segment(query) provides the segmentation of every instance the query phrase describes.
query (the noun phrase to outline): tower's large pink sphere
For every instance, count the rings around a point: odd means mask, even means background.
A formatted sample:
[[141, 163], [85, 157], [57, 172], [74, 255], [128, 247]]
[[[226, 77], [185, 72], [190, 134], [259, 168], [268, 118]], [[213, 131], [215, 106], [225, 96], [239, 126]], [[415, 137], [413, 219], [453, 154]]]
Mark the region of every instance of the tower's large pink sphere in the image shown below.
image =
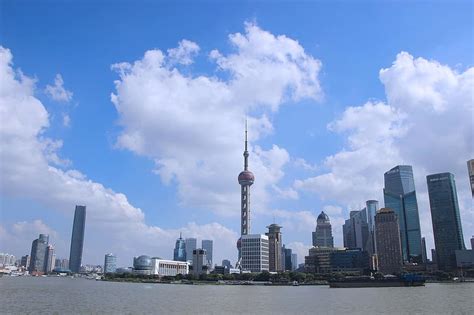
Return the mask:
[[240, 185], [252, 185], [254, 181], [255, 178], [253, 173], [247, 170], [243, 171], [239, 174], [238, 179]]

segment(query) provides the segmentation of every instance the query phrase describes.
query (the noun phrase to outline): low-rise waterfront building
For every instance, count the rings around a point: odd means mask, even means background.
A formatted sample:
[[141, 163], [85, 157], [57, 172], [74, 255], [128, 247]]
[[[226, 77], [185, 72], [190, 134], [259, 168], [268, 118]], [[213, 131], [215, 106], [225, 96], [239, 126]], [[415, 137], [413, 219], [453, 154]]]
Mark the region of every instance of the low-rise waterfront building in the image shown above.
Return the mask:
[[305, 272], [320, 273], [345, 272], [352, 272], [361, 274], [367, 272], [370, 268], [370, 256], [367, 251], [359, 249], [331, 248], [329, 247], [314, 247], [309, 250], [309, 255], [305, 257]]
[[474, 250], [470, 249], [472, 250], [455, 250], [456, 265], [458, 269], [474, 268]]
[[133, 262], [133, 273], [141, 275], [150, 275], [153, 267], [152, 266], [152, 261], [150, 257], [146, 255], [142, 255], [138, 257], [134, 257]]
[[151, 258], [152, 264], [151, 274], [161, 276], [175, 276], [179, 274], [185, 275], [189, 273], [189, 262], [169, 260], [162, 259], [158, 257]]

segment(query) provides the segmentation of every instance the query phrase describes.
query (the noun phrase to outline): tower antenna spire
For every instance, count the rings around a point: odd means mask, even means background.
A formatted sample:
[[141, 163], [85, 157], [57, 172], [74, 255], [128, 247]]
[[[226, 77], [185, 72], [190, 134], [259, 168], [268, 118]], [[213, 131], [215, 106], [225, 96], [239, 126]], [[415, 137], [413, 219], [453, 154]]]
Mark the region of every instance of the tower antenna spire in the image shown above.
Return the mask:
[[244, 170], [248, 170], [248, 158], [249, 154], [248, 149], [248, 132], [247, 117], [245, 120], [245, 142], [244, 159]]

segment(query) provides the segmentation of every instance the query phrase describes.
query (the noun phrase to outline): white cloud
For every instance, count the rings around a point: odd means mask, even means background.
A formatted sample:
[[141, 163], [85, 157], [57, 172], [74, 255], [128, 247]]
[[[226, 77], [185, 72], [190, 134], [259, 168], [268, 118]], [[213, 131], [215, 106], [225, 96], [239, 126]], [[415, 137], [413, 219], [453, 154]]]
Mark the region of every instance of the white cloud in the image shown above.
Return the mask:
[[[119, 114], [119, 122], [123, 129], [117, 141], [118, 146], [153, 159], [157, 165], [155, 171], [165, 183], [176, 183], [181, 204], [207, 210], [224, 215], [238, 215], [235, 205], [239, 203], [239, 191], [236, 177], [242, 169], [244, 116], [249, 113], [250, 169], [257, 175], [252, 191], [253, 214], [265, 211], [270, 195], [284, 174], [283, 169], [290, 159], [286, 149], [273, 145], [269, 150], [258, 146], [254, 143], [273, 131], [273, 126], [267, 116], [285, 102], [308, 98], [317, 100], [323, 97], [318, 77], [321, 66], [320, 61], [307, 54], [298, 42], [283, 35], [275, 36], [253, 24], [246, 24], [245, 33], [230, 34], [229, 39], [235, 52], [225, 55], [215, 50], [210, 53], [211, 61], [215, 61], [226, 79], [206, 75], [192, 76], [170, 67], [168, 59], [173, 59], [177, 53], [170, 49], [167, 56], [160, 50], [146, 51], [143, 58], [132, 63], [121, 63], [113, 66], [121, 78], [115, 82], [116, 89], [111, 98]], [[285, 190], [283, 194], [295, 198], [295, 191]]]
[[62, 77], [61, 74], [56, 74], [55, 80], [54, 81], [54, 85], [47, 85], [45, 89], [45, 93], [54, 100], [56, 101], [63, 102], [70, 102], [72, 99], [73, 93], [69, 91], [64, 88], [64, 82]]
[[323, 211], [329, 216], [336, 215], [341, 215], [342, 213], [342, 207], [333, 205], [327, 205], [323, 207]]
[[399, 54], [391, 67], [380, 71], [380, 79], [384, 85], [387, 97], [387, 104], [380, 102], [369, 102], [361, 106], [349, 107], [344, 111], [341, 118], [329, 124], [328, 128], [347, 137], [347, 146], [337, 153], [326, 158], [324, 164], [326, 171], [315, 177], [295, 181], [296, 188], [317, 193], [322, 199], [331, 200], [345, 205], [361, 203], [372, 198], [382, 200], [383, 173], [398, 164], [413, 164], [421, 220], [422, 234], [427, 236], [430, 247], [433, 243], [428, 198], [426, 191], [426, 175], [433, 173], [450, 171], [456, 175], [461, 214], [466, 239], [474, 227], [474, 216], [468, 184], [466, 161], [474, 156], [473, 107], [474, 67], [460, 73], [435, 61], [431, 61], [421, 58], [414, 58], [405, 51]]
[[168, 58], [170, 59], [170, 63], [177, 63], [185, 65], [189, 65], [193, 63], [193, 58], [200, 50], [199, 46], [195, 43], [188, 40], [184, 39], [179, 42], [178, 48], [169, 49], [167, 50], [168, 54]]
[[63, 114], [63, 126], [66, 127], [70, 127], [71, 125], [71, 120], [69, 115], [67, 114]]
[[293, 160], [293, 165], [307, 171], [314, 171], [318, 170], [318, 166], [316, 165], [312, 165], [302, 158], [297, 158]]
[[[57, 154], [63, 142], [45, 137], [44, 132], [49, 126], [48, 114], [44, 106], [34, 95], [34, 81], [13, 69], [11, 51], [0, 46], [0, 74], [2, 81], [0, 88], [0, 172], [0, 192], [2, 196], [10, 198], [25, 198], [67, 216], [72, 226], [72, 214], [76, 204], [85, 204], [87, 208], [87, 217], [84, 262], [101, 263], [104, 253], [112, 251], [118, 254], [120, 264], [131, 264], [131, 256], [145, 253], [171, 258], [174, 241], [181, 231], [187, 234], [215, 240], [216, 258], [226, 257], [235, 258], [235, 249], [236, 233], [217, 223], [211, 223], [201, 226], [191, 223], [179, 229], [164, 229], [146, 224], [143, 211], [130, 204], [126, 196], [89, 179], [78, 170], [68, 169]], [[37, 220], [32, 222], [19, 222], [9, 226], [0, 226], [2, 241], [7, 238], [18, 241], [6, 242], [8, 250], [19, 256], [29, 252], [31, 243], [40, 231], [51, 235], [51, 243], [59, 246], [58, 256], [67, 258], [70, 230], [62, 225], [63, 233], [56, 232], [41, 221]], [[20, 238], [20, 234], [26, 235], [30, 239]], [[56, 168], [57, 163], [66, 169]], [[11, 210], [1, 209], [6, 212]]]

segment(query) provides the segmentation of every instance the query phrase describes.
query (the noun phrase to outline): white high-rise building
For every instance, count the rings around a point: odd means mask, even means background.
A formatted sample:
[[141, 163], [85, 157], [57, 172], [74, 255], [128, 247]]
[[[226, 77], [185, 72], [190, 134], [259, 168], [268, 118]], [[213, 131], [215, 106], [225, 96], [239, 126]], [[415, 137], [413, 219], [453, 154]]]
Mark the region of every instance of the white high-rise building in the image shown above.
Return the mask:
[[268, 236], [264, 235], [256, 234], [250, 234], [246, 235], [241, 235], [241, 267], [243, 271], [260, 272], [265, 271], [269, 271], [269, 241]]

